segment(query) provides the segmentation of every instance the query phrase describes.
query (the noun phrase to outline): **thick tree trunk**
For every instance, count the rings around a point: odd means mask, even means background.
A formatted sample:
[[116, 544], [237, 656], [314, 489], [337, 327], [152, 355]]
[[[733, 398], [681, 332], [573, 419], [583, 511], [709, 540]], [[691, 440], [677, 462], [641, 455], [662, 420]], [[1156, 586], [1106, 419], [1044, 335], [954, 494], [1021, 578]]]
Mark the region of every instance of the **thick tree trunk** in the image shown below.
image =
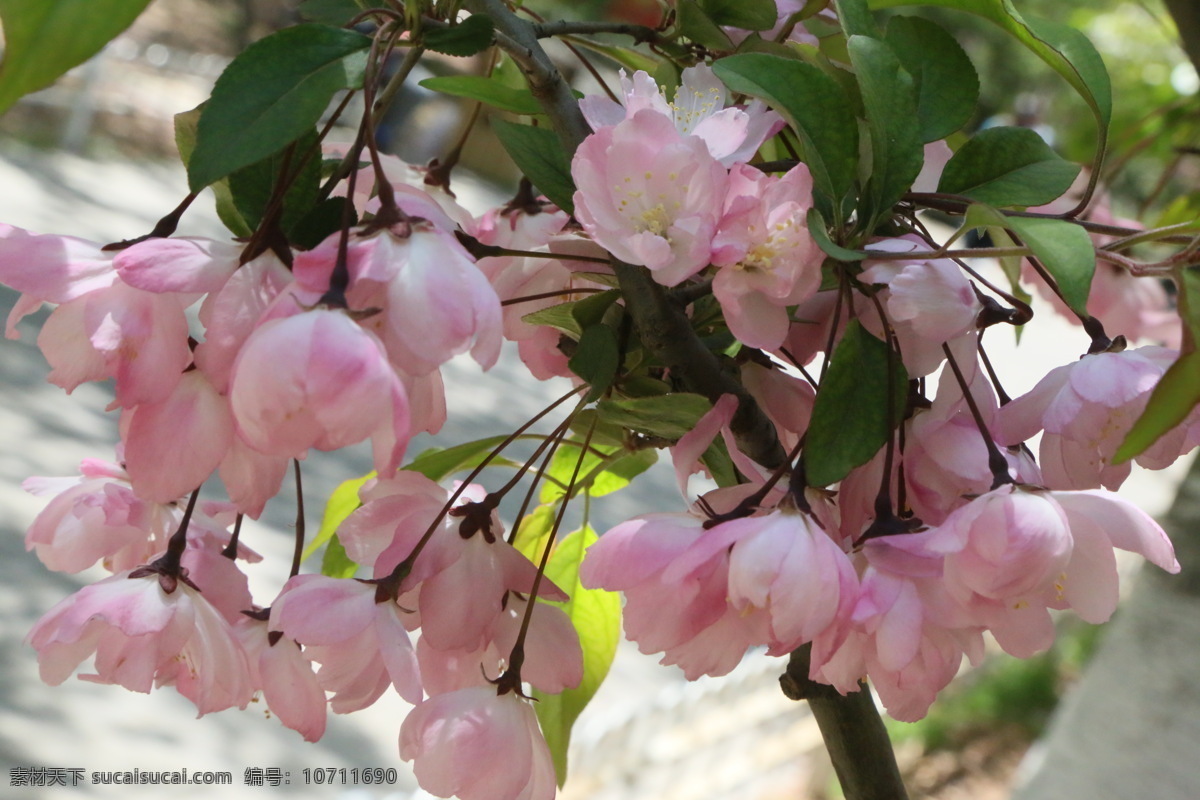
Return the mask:
[[1091, 800], [1129, 800], [1137, 797], [1158, 800], [1196, 800], [1200, 795], [1200, 459], [1194, 462], [1165, 522], [1183, 571], [1173, 577], [1149, 566], [1140, 576], [1128, 604], [1122, 608], [1079, 685], [1065, 699], [1042, 745], [1027, 765], [1031, 774], [1014, 795], [1019, 800], [1062, 800], [1076, 797]]

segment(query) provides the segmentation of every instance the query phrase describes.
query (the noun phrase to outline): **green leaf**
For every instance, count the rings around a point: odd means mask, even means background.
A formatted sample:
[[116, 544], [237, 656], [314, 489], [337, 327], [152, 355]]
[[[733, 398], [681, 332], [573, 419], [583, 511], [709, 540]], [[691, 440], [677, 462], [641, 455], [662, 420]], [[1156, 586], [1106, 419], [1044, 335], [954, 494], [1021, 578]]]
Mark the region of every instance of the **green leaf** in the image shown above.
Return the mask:
[[813, 177], [815, 188], [828, 199], [832, 207], [836, 208], [855, 182], [859, 150], [857, 120], [846, 102], [845, 93], [835, 80], [810, 64], [760, 53], [747, 53], [729, 57], [714, 63], [714, 72], [733, 91], [760, 97], [784, 116], [801, 139], [804, 150], [804, 159]]
[[422, 33], [422, 42], [428, 49], [451, 56], [466, 57], [480, 52], [491, 46], [494, 36], [494, 22], [485, 14], [473, 14], [457, 24], [446, 28], [429, 28]]
[[0, 22], [3, 26], [5, 48], [0, 66], [0, 114], [23, 96], [48, 86], [69, 70], [92, 57], [133, 22], [148, 4], [150, 0], [0, 0]]
[[[830, 364], [817, 392], [804, 448], [804, 457], [808, 481], [811, 486], [822, 487], [841, 481], [853, 469], [869, 461], [887, 441], [893, 428], [903, 415], [907, 391], [907, 375], [898, 354], [891, 352], [885, 343], [868, 333], [858, 320], [851, 320], [833, 353]], [[889, 391], [892, 398], [892, 413], [889, 421]]]
[[917, 114], [921, 142], [928, 143], [941, 139], [962, 128], [974, 114], [979, 96], [979, 81], [971, 60], [953, 36], [937, 24], [917, 17], [895, 17], [888, 23], [886, 40], [913, 79], [917, 95]]
[[597, 691], [607, 675], [615, 655], [620, 636], [621, 618], [621, 602], [619, 593], [583, 588], [578, 579], [579, 566], [589, 547], [599, 538], [590, 527], [584, 527], [561, 540], [550, 557], [545, 575], [568, 594], [570, 599], [564, 603], [550, 603], [563, 609], [578, 633], [583, 654], [583, 678], [579, 686], [556, 695], [548, 695], [535, 690], [534, 695], [538, 701], [534, 707], [553, 758], [559, 787], [564, 784], [567, 776], [567, 754], [571, 730], [575, 721]]
[[611, 290], [588, 295], [578, 301], [570, 301], [545, 308], [523, 316], [523, 321], [535, 325], [547, 325], [569, 335], [577, 341], [582, 337], [584, 329], [600, 322], [607, 311], [620, 296], [619, 291]]
[[825, 254], [840, 261], [849, 262], [855, 262], [863, 260], [869, 257], [867, 253], [841, 247], [833, 242], [829, 235], [825, 221], [819, 210], [815, 208], [811, 208], [808, 213], [806, 219], [808, 229], [814, 240]]
[[[584, 456], [573, 496], [584, 490], [593, 497], [601, 497], [624, 488], [637, 476], [644, 472], [657, 461], [657, 453], [652, 449], [629, 451], [622, 445], [612, 445], [593, 441]], [[556, 450], [546, 473], [553, 480], [543, 485], [539, 497], [540, 503], [552, 503], [565, 495], [565, 489], [579, 461], [579, 449], [586, 434], [577, 434]]]
[[322, 559], [321, 575], [337, 578], [353, 578], [357, 573], [359, 566], [349, 558], [344, 548], [335, 535], [329, 542]]
[[363, 11], [363, 7], [354, 0], [304, 0], [295, 10], [307, 21], [337, 26], [343, 26]]
[[507, 152], [521, 171], [543, 194], [560, 208], [569, 213], [573, 213], [573, 196], [575, 189], [568, 159], [556, 134], [548, 129], [497, 120], [493, 123], [493, 129]]
[[[254, 232], [241, 216], [234, 202], [227, 178], [210, 184], [215, 200], [215, 208], [219, 219], [234, 236], [244, 238], [250, 237]], [[197, 124], [204, 105], [202, 105], [189, 111], [176, 114], [174, 118], [175, 141], [183, 164], [186, 169], [195, 146]]]
[[210, 99], [205, 105], [198, 124], [196, 146], [188, 165], [189, 187], [195, 192], [240, 168], [255, 163], [279, 150], [316, 124], [336, 91], [361, 87], [370, 38], [349, 30], [314, 24], [306, 24], [284, 29], [252, 44], [228, 66], [216, 82]]
[[1181, 423], [1200, 402], [1200, 351], [1193, 351], [1183, 355], [1166, 371], [1153, 390], [1145, 408], [1113, 456], [1112, 463], [1117, 464], [1125, 462], [1144, 452], [1160, 438]]
[[1106, 139], [1108, 126], [1111, 119], [1111, 84], [1102, 60], [1096, 50], [1082, 33], [1068, 26], [1034, 19], [1027, 20], [1018, 13], [1010, 0], [870, 0], [871, 9], [882, 9], [908, 5], [929, 5], [958, 9], [987, 19], [1005, 30], [1067, 80], [1091, 108], [1097, 120], [1101, 135], [1101, 146]]
[[420, 81], [419, 85], [437, 92], [478, 101], [502, 110], [521, 115], [535, 115], [544, 113], [540, 105], [529, 90], [513, 88], [494, 78], [472, 75], [458, 75], [428, 78]]
[[612, 400], [602, 400], [596, 405], [601, 421], [669, 440], [675, 441], [694, 428], [699, 419], [712, 408], [710, 402], [701, 395], [686, 393], [672, 393], [661, 396]]
[[1035, 131], [1025, 128], [1000, 126], [980, 131], [958, 150], [946, 165], [939, 182], [938, 191], [965, 196], [977, 201], [1000, 207], [1026, 207], [1046, 204], [1062, 195], [1071, 186], [1081, 167], [1059, 157]]
[[866, 0], [837, 0], [836, 5], [837, 16], [847, 37], [858, 35], [873, 37], [878, 37], [878, 29], [870, 13]]
[[568, 368], [591, 386], [584, 401], [591, 402], [605, 393], [611, 385], [616, 376], [620, 363], [619, 345], [616, 333], [610, 326], [598, 324], [584, 329], [575, 352], [568, 361]]
[[361, 505], [359, 491], [365, 483], [375, 477], [377, 473], [373, 471], [362, 477], [345, 481], [332, 492], [324, 511], [320, 528], [317, 535], [303, 551], [302, 559], [307, 559], [323, 546], [334, 538], [338, 528], [352, 512]]
[[1068, 306], [1081, 315], [1088, 314], [1086, 307], [1096, 263], [1094, 245], [1088, 233], [1080, 226], [1064, 220], [1021, 217], [1006, 217], [1006, 226], [1025, 243], [1055, 280]]
[[548, 504], [542, 504], [522, 519], [513, 542], [513, 546], [530, 560], [535, 563], [539, 563], [542, 554], [549, 540], [549, 536], [556, 516], [555, 506]]
[[868, 187], [875, 217], [888, 213], [893, 205], [910, 187], [923, 166], [923, 149], [919, 133], [915, 91], [912, 80], [886, 42], [860, 35], [850, 36], [848, 49], [861, 91], [870, 135], [873, 165]]
[[348, 219], [353, 226], [358, 220], [356, 212], [352, 208], [346, 209], [350, 202], [344, 197], [336, 196], [327, 198], [321, 201], [285, 231], [292, 245], [302, 250], [308, 250], [315, 247], [335, 232], [341, 230], [344, 221]]
[[[311, 211], [317, 202], [321, 182], [320, 142], [315, 129], [307, 131], [294, 142], [295, 146], [290, 157], [282, 150], [254, 164], [241, 168], [228, 176], [228, 185], [240, 216], [251, 229], [257, 228], [270, 203], [281, 172], [286, 167], [292, 181], [285, 196], [280, 226], [286, 233]], [[306, 159], [298, 174], [296, 170], [302, 159]]]
[[714, 24], [753, 31], [770, 30], [775, 24], [778, 17], [775, 0], [700, 0], [700, 6]]
[[713, 21], [696, 0], [679, 0], [676, 5], [677, 13], [677, 29], [682, 36], [706, 48], [721, 51], [733, 50], [734, 46], [728, 35]]
[[509, 437], [502, 435], [497, 435], [443, 449], [431, 448], [423, 452], [403, 468], [420, 473], [434, 481], [440, 481], [457, 471], [477, 465], [480, 459]]

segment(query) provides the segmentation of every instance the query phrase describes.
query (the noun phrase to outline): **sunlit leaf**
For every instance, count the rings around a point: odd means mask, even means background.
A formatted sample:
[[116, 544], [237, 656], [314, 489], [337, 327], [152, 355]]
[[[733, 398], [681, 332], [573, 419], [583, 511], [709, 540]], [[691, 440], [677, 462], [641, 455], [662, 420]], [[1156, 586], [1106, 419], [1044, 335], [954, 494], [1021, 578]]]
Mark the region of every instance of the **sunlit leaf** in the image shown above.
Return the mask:
[[615, 655], [620, 636], [621, 618], [621, 602], [619, 593], [585, 588], [578, 581], [579, 566], [589, 547], [599, 538], [589, 526], [570, 534], [558, 543], [547, 566], [546, 575], [569, 594], [570, 599], [564, 603], [554, 603], [566, 612], [579, 636], [583, 654], [584, 675], [580, 686], [555, 695], [548, 695], [535, 690], [534, 695], [538, 700], [534, 706], [554, 761], [558, 782], [561, 787], [567, 778], [567, 753], [573, 724], [599, 688], [607, 675]]
[[0, 114], [25, 95], [48, 86], [72, 68], [88, 60], [131, 24], [148, 4], [150, 0], [0, 0], [0, 22], [3, 26], [4, 46], [3, 58], [0, 62]]

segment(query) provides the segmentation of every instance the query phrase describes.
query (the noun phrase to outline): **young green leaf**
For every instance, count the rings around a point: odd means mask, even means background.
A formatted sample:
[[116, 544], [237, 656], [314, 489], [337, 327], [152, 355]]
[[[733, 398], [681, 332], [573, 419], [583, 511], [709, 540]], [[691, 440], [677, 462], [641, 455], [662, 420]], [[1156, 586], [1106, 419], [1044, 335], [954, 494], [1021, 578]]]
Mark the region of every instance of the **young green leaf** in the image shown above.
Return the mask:
[[839, 208], [841, 199], [848, 193], [855, 180], [859, 153], [857, 120], [845, 100], [845, 93], [835, 80], [810, 64], [760, 53], [746, 53], [725, 58], [713, 64], [715, 73], [733, 91], [760, 97], [785, 117], [801, 139], [805, 161], [813, 177], [815, 189], [825, 195], [833, 208]]
[[334, 538], [338, 528], [361, 504], [358, 493], [364, 484], [375, 477], [377, 473], [373, 471], [362, 477], [344, 481], [331, 494], [324, 511], [320, 528], [317, 535], [303, 551], [302, 559], [306, 559]]
[[491, 18], [484, 14], [473, 14], [455, 25], [444, 28], [429, 28], [423, 32], [422, 42], [428, 49], [451, 56], [464, 57], [474, 55], [491, 46], [494, 35], [494, 24]]
[[188, 165], [189, 187], [195, 192], [240, 168], [253, 164], [277, 151], [315, 125], [336, 91], [361, 87], [370, 38], [349, 30], [307, 23], [282, 30], [252, 44], [228, 66], [216, 82], [210, 99], [205, 105], [198, 124], [196, 146]]
[[340, 578], [353, 578], [357, 573], [359, 566], [349, 558], [339, 539], [335, 535], [329, 541], [322, 559], [321, 574], [329, 577]]
[[972, 62], [954, 37], [937, 24], [920, 17], [894, 17], [888, 24], [885, 38], [914, 82], [917, 98], [917, 115], [921, 142], [927, 143], [939, 140], [962, 128], [975, 112], [979, 91], [979, 81]]
[[150, 0], [0, 0], [0, 13], [5, 45], [0, 66], [0, 114], [23, 96], [48, 86], [69, 70], [92, 57], [133, 22], [148, 4]]
[[513, 541], [513, 546], [531, 561], [537, 564], [549, 540], [549, 536], [556, 516], [556, 507], [552, 504], [541, 504], [522, 519], [518, 527], [516, 535]]
[[[250, 237], [253, 232], [251, 228], [241, 216], [234, 202], [227, 178], [209, 184], [215, 199], [215, 209], [220, 220], [235, 237]], [[175, 139], [182, 163], [186, 169], [195, 146], [197, 124], [204, 105], [188, 111], [179, 113], [174, 116], [174, 125]]]
[[673, 393], [659, 396], [613, 400], [601, 400], [596, 407], [601, 421], [627, 428], [649, 435], [675, 441], [694, 428], [698, 420], [712, 408], [710, 402], [701, 395], [685, 393]]
[[545, 575], [569, 594], [570, 600], [551, 604], [562, 608], [572, 622], [579, 637], [583, 655], [584, 675], [579, 686], [556, 695], [548, 695], [534, 690], [535, 709], [554, 761], [558, 783], [561, 787], [567, 778], [567, 754], [571, 730], [575, 721], [597, 691], [607, 675], [615, 655], [620, 636], [621, 618], [621, 602], [619, 593], [583, 588], [578, 579], [579, 565], [586, 554], [586, 549], [599, 539], [596, 533], [588, 526], [561, 539], [550, 558]]
[[513, 88], [495, 78], [473, 75], [436, 76], [420, 81], [419, 85], [428, 89], [453, 96], [475, 100], [505, 111], [522, 115], [535, 115], [544, 113], [540, 105], [529, 90]]
[[573, 213], [573, 196], [575, 187], [568, 159], [557, 136], [549, 129], [496, 120], [492, 127], [505, 149], [521, 171], [543, 194], [560, 208], [569, 213]]
[[857, 35], [849, 37], [848, 49], [860, 88], [871, 138], [872, 168], [868, 189], [874, 216], [886, 214], [908, 189], [921, 170], [924, 156], [919, 132], [915, 92], [912, 80], [886, 42], [865, 36]]
[[937, 191], [965, 196], [977, 201], [1000, 207], [1026, 207], [1046, 204], [1062, 195], [1071, 185], [1081, 168], [1059, 157], [1036, 132], [1026, 128], [1002, 126], [981, 130], [954, 154], [943, 170]]
[[[509, 437], [498, 435], [460, 444], [446, 449], [431, 448], [423, 452], [403, 468], [420, 473], [434, 481], [439, 481], [460, 470], [475, 466], [483, 457]], [[497, 463], [498, 459], [491, 463]]]
[[807, 478], [811, 486], [822, 487], [841, 481], [852, 469], [868, 462], [887, 441], [903, 414], [908, 378], [898, 354], [891, 352], [887, 344], [868, 333], [858, 320], [851, 320], [833, 353], [830, 364], [816, 395], [804, 451]]

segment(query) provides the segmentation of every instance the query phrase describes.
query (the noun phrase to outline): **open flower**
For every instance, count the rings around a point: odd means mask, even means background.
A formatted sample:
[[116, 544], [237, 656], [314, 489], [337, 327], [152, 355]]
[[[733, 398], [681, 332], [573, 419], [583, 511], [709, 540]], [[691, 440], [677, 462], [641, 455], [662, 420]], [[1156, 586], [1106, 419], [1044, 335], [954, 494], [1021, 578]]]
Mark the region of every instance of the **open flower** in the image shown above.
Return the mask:
[[223, 616], [185, 579], [173, 580], [144, 568], [119, 573], [86, 587], [62, 601], [38, 621], [26, 639], [37, 651], [42, 680], [54, 686], [63, 682], [85, 658], [95, 653], [95, 673], [79, 677], [100, 683], [118, 684], [133, 691], [149, 692], [152, 686], [171, 685], [195, 703], [201, 715], [235, 706], [245, 708], [254, 692], [246, 654]]
[[583, 141], [576, 153], [571, 167], [578, 189], [574, 196], [576, 216], [596, 242], [626, 262], [647, 267], [659, 283], [671, 287], [703, 269], [710, 261], [712, 239], [726, 187], [726, 170], [712, 156], [701, 139], [681, 135], [669, 118], [647, 108], [613, 127], [603, 128]]

